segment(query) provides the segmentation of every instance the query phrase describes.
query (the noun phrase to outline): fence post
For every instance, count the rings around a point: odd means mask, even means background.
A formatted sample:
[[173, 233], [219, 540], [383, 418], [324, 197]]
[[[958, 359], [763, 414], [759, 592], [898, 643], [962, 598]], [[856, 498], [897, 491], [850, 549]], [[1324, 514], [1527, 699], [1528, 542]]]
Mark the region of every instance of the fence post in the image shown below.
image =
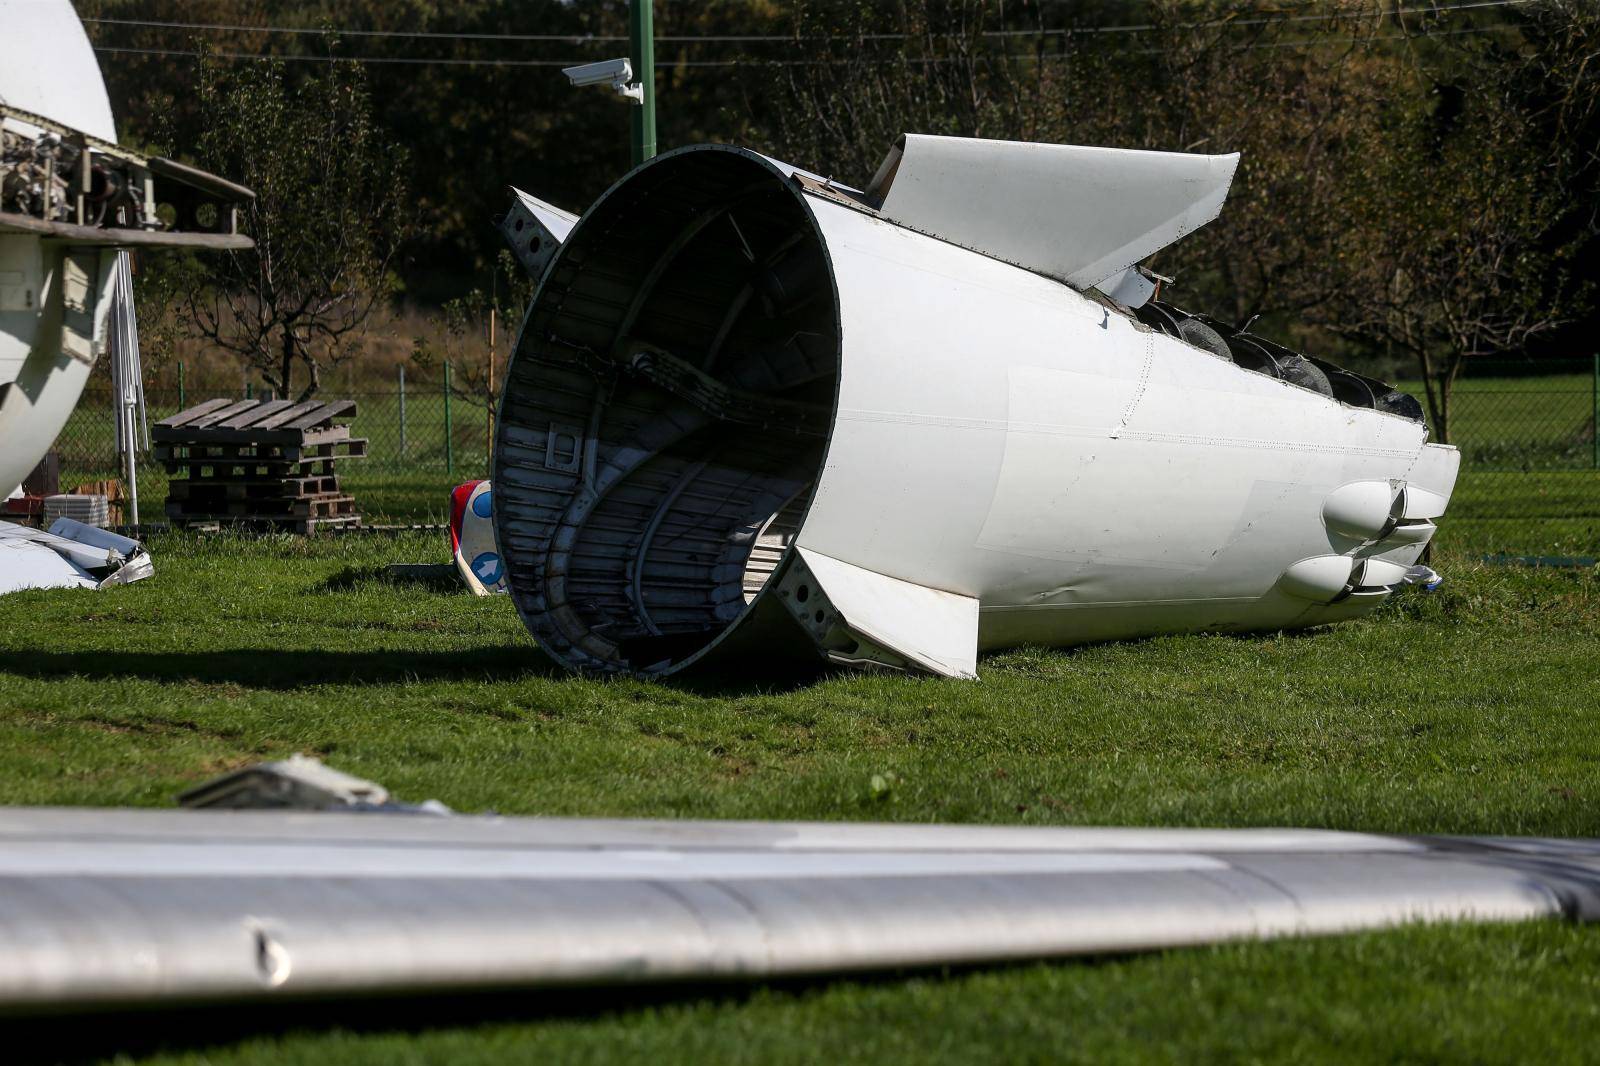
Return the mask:
[[407, 423], [405, 377], [404, 363], [397, 367], [398, 375], [398, 404], [399, 426], [399, 453], [402, 458], [407, 454]]
[[253, 383], [247, 381], [245, 385], [244, 394], [244, 399], [248, 400], [252, 398], [252, 393]]
[[179, 411], [186, 409], [185, 396], [185, 371], [184, 364], [181, 360], [177, 362], [177, 374], [178, 408]]
[[1592, 422], [1591, 431], [1593, 454], [1593, 465], [1595, 469], [1600, 470], [1600, 352], [1596, 352], [1593, 357], [1592, 392]]
[[491, 306], [489, 330], [489, 354], [487, 372], [487, 389], [485, 409], [486, 418], [485, 427], [485, 470], [492, 473], [493, 453], [495, 386], [496, 310]]
[[445, 451], [447, 474], [453, 477], [453, 435], [451, 415], [451, 361], [445, 360], [443, 378], [444, 386], [444, 415]]

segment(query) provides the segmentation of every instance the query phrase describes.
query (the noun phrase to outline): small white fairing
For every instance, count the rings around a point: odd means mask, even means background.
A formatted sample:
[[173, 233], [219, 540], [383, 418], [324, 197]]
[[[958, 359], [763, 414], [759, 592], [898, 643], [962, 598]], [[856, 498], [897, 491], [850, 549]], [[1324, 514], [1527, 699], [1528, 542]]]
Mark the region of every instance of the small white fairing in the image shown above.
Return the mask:
[[521, 190], [513, 187], [512, 191], [519, 202], [539, 221], [558, 243], [563, 241], [576, 223], [579, 216], [548, 203]]
[[[834, 660], [846, 664], [881, 662], [883, 655], [903, 655], [914, 668], [955, 677], [975, 678], [979, 600], [883, 575], [800, 547], [798, 560], [793, 563], [779, 593], [804, 627], [813, 629]], [[849, 630], [851, 639], [873, 645], [874, 655], [863, 655], [860, 649], [834, 647], [827, 629], [840, 623]]]
[[529, 276], [537, 280], [577, 221], [577, 216], [512, 186], [513, 199], [510, 208], [498, 223], [504, 239]]
[[1278, 630], [1355, 618], [1407, 583], [1454, 486], [1459, 454], [1429, 443], [1419, 404], [1386, 385], [1155, 298], [1136, 261], [1216, 216], [1237, 159], [910, 136], [864, 194], [734, 148], [690, 148], [660, 156], [621, 181], [581, 218], [548, 265], [509, 369], [495, 457], [496, 521], [514, 601], [545, 652], [573, 668], [657, 675], [695, 666], [761, 671], [816, 660], [973, 677], [978, 650], [1028, 644], [1063, 645], [1172, 632]]

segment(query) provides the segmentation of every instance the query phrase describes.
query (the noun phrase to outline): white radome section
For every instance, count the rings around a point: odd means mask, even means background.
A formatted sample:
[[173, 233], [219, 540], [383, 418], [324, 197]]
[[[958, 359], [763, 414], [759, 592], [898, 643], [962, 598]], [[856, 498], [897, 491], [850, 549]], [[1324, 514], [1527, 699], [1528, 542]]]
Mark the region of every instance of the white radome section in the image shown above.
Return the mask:
[[114, 121], [99, 65], [82, 24], [69, 0], [0, 0], [0, 66], [0, 102], [38, 114], [108, 141], [116, 141]]
[[[75, 406], [106, 336], [115, 255], [111, 250], [71, 249], [32, 234], [0, 234], [0, 498], [14, 490], [50, 447]], [[0, 0], [0, 102], [44, 116], [110, 142], [117, 137], [99, 65], [81, 23], [68, 0]], [[75, 307], [87, 311], [88, 350], [74, 355], [62, 351], [63, 306], [70, 317]]]
[[[1190, 629], [1263, 629], [1314, 624], [1341, 612], [1275, 589], [1282, 575], [1303, 558], [1375, 552], [1331, 535], [1322, 518], [1325, 498], [1352, 482], [1418, 479], [1428, 499], [1447, 499], [1459, 460], [1455, 450], [1425, 446], [1426, 428], [1405, 418], [1352, 406], [1229, 363], [1114, 313], [1071, 288], [1044, 277], [814, 196], [808, 197], [836, 274], [843, 334], [838, 406], [826, 463], [797, 545], [871, 571], [979, 601], [978, 647], [1076, 643]], [[1383, 550], [1389, 560], [1413, 562], [1420, 543]]]

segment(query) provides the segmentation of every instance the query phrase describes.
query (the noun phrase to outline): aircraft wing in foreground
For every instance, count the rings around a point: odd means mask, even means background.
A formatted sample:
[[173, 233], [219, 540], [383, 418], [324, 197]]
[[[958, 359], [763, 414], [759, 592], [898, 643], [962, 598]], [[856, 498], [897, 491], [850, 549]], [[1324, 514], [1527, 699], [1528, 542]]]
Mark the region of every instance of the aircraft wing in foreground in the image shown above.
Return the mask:
[[619, 984], [686, 979], [743, 979], [1150, 950], [1239, 939], [1332, 933], [1422, 921], [1505, 921], [1557, 916], [1588, 920], [1600, 914], [1600, 841], [1389, 837], [1313, 830], [1110, 829], [582, 820], [279, 811], [181, 811], [5, 808], [0, 813], [0, 1007], [13, 1013], [129, 1004], [340, 996], [580, 983]]

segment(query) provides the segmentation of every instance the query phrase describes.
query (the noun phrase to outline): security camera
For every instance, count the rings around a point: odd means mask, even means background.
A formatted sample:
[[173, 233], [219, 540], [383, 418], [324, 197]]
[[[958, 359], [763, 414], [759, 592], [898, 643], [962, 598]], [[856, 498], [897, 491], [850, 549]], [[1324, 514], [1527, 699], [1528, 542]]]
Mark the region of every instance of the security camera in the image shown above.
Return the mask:
[[563, 72], [574, 86], [585, 86], [606, 83], [616, 84], [620, 82], [624, 84], [631, 80], [633, 74], [630, 59], [620, 58], [563, 68]]
[[614, 59], [564, 68], [563, 72], [574, 87], [607, 84], [618, 94], [637, 103], [642, 103], [643, 89], [641, 84], [629, 84], [633, 76], [631, 61], [627, 58]]

